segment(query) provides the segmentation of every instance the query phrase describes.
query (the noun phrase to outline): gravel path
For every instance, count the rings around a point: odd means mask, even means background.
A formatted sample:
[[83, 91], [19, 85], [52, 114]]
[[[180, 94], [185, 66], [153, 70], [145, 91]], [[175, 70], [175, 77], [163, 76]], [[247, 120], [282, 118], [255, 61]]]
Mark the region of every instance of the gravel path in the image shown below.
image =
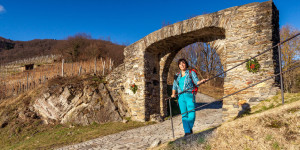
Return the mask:
[[[164, 122], [152, 125], [142, 127], [114, 134], [101, 137], [95, 139], [80, 143], [59, 148], [59, 150], [63, 150], [86, 149], [94, 150], [117, 149], [146, 149], [154, 145], [161, 143], [167, 142], [173, 139], [172, 135], [171, 124], [170, 120], [163, 121]], [[193, 130], [194, 132], [203, 130], [213, 126], [216, 126], [222, 123], [222, 102], [215, 102], [211, 104], [197, 110], [196, 115], [196, 119], [195, 124]], [[178, 116], [173, 119], [175, 134], [175, 138], [183, 137], [184, 133], [181, 121], [181, 116]], [[214, 99], [208, 96], [198, 93], [196, 97], [197, 106], [200, 106], [204, 104], [209, 103], [214, 101]]]

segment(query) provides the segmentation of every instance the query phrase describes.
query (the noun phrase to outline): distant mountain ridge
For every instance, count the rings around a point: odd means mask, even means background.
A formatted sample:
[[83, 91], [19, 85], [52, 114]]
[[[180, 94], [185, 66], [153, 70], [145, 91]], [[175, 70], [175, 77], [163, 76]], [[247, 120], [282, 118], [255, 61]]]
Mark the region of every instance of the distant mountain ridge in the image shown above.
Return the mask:
[[48, 55], [52, 54], [54, 45], [56, 45], [58, 41], [56, 40], [47, 39], [41, 40], [38, 39], [29, 41], [15, 41], [7, 39], [0, 37], [0, 62], [1, 64], [10, 62], [22, 59], [34, 57], [39, 56]]

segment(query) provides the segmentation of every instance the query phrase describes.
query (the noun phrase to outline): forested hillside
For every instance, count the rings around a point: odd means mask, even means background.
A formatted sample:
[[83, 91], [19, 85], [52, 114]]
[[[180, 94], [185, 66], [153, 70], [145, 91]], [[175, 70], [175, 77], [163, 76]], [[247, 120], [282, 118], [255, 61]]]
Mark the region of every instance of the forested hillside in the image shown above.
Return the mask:
[[120, 45], [112, 43], [113, 42], [97, 39], [92, 39], [88, 34], [80, 33], [82, 34], [77, 34], [73, 36], [70, 36], [64, 40], [46, 39], [36, 39], [29, 41], [14, 41], [0, 37], [0, 64], [3, 64], [18, 60], [24, 59], [53, 54], [63, 56], [67, 61], [72, 62], [88, 60], [92, 58], [108, 57], [112, 59], [115, 63], [117, 65], [123, 62], [124, 57], [123, 53], [124, 45]]

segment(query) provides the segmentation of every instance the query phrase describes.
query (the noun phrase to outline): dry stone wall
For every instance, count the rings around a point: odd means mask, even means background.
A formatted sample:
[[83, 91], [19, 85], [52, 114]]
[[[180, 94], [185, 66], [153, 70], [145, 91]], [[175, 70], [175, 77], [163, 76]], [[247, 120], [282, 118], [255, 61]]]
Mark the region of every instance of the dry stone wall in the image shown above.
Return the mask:
[[[128, 106], [128, 114], [135, 120], [142, 121], [149, 120], [152, 115], [158, 114], [162, 116], [166, 115], [167, 102], [163, 100], [167, 97], [167, 74], [172, 61], [179, 50], [188, 45], [197, 42], [214, 42], [217, 47], [217, 52], [223, 64], [224, 70], [228, 69], [249, 58], [269, 48], [278, 43], [279, 39], [279, 12], [271, 1], [261, 3], [253, 3], [241, 6], [237, 6], [209, 14], [197, 16], [193, 18], [164, 27], [150, 34], [131, 45], [125, 48], [124, 54], [125, 56], [124, 64], [122, 64], [123, 70], [120, 72], [114, 71], [114, 74], [122, 74], [123, 76], [119, 77], [115, 87], [122, 87], [122, 89], [118, 90], [120, 99]], [[244, 64], [225, 74], [224, 89], [224, 95], [230, 94], [238, 90], [267, 77], [271, 76], [278, 71], [278, 62], [277, 49], [274, 49], [257, 58], [261, 66], [261, 71], [255, 74], [248, 72]], [[270, 80], [254, 87], [223, 100], [223, 119], [226, 120], [237, 115], [239, 111], [238, 100], [245, 100], [252, 105], [275, 94], [278, 89], [276, 85], [277, 80]], [[135, 95], [129, 88], [134, 82], [139, 87]], [[107, 77], [112, 80], [107, 87], [113, 87], [115, 79], [111, 76]]]

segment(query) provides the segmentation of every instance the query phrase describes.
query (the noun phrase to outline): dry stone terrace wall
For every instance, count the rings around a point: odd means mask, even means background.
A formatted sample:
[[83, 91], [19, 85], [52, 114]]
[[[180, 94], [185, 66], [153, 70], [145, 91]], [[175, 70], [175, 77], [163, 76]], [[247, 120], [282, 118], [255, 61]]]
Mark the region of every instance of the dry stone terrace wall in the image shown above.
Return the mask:
[[[226, 70], [276, 44], [279, 42], [279, 24], [278, 11], [272, 1], [260, 3], [253, 3], [241, 6], [237, 6], [209, 14], [197, 16], [193, 18], [167, 26], [150, 34], [126, 48], [124, 52], [125, 57], [123, 71], [118, 73], [124, 75], [118, 78], [118, 85], [111, 86], [115, 79], [110, 78], [112, 80], [108, 87], [112, 89], [117, 89], [122, 100], [128, 107], [128, 112], [133, 120], [144, 121], [149, 119], [151, 115], [155, 114], [166, 115], [167, 102], [163, 100], [167, 97], [167, 74], [172, 61], [179, 50], [188, 45], [197, 42], [214, 42], [225, 71]], [[258, 60], [261, 65], [261, 71], [255, 74], [246, 71], [245, 65], [240, 66], [226, 74], [224, 84], [224, 95], [230, 94], [255, 82], [273, 75], [278, 69], [277, 48], [259, 57]], [[270, 80], [266, 82], [223, 100], [223, 119], [226, 120], [237, 115], [240, 108], [237, 104], [239, 100], [247, 100], [251, 105], [255, 104], [259, 101], [275, 94], [278, 88], [275, 84], [276, 80]], [[133, 93], [129, 88], [134, 82], [138, 87], [137, 93]]]

